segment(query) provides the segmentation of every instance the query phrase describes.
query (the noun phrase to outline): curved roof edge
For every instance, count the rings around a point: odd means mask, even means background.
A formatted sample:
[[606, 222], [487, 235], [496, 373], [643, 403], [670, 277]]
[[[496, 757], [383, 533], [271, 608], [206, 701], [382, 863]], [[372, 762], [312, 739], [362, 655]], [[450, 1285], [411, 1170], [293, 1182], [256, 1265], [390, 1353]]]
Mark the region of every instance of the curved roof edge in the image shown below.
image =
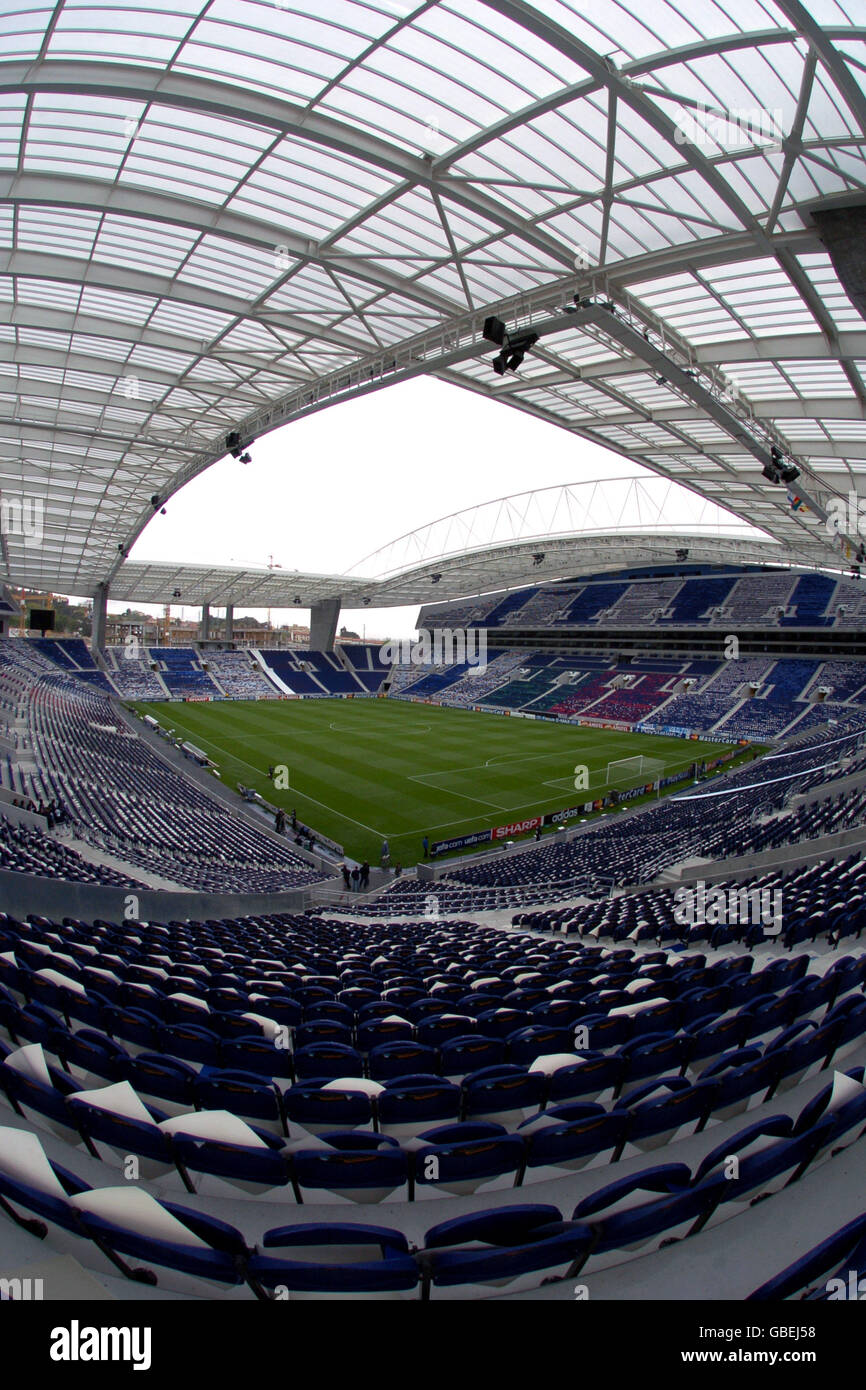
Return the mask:
[[686, 551], [691, 563], [763, 564], [777, 566], [808, 567], [803, 559], [770, 539], [746, 539], [696, 532], [635, 529], [627, 534], [619, 530], [468, 548], [460, 553], [415, 565], [378, 581], [352, 575], [329, 575], [290, 571], [164, 562], [125, 562], [112, 583], [109, 595], [112, 601], [195, 606], [262, 608], [306, 608], [327, 600], [339, 600], [343, 607], [393, 607], [471, 597], [500, 590], [623, 568], [629, 565], [682, 562]]

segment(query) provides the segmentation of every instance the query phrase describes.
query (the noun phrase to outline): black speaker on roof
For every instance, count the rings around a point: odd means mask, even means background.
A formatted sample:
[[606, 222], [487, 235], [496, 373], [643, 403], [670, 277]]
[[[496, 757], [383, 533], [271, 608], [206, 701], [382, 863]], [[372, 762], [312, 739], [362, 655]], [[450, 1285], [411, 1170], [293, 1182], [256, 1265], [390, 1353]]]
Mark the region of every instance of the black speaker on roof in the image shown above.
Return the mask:
[[28, 622], [28, 626], [29, 630], [39, 632], [43, 635], [53, 629], [54, 623], [54, 610], [38, 608], [34, 608], [29, 611]]
[[498, 346], [502, 346], [506, 338], [506, 326], [503, 321], [494, 315], [490, 315], [485, 319], [483, 327], [483, 339]]

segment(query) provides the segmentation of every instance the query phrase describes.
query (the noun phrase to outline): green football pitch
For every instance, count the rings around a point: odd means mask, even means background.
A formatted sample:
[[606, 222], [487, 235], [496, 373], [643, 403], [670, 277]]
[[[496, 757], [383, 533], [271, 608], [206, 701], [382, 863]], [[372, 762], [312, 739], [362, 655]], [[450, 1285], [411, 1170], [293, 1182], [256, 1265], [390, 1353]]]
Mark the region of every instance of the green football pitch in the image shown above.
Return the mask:
[[[226, 786], [251, 785], [273, 804], [296, 810], [299, 819], [338, 842], [356, 859], [378, 863], [383, 838], [389, 841], [392, 864], [412, 865], [422, 857], [421, 838], [426, 834], [431, 842], [569, 807], [600, 796], [613, 785], [621, 791], [688, 767], [695, 759], [725, 752], [727, 745], [586, 728], [399, 701], [375, 700], [335, 700], [137, 704], [135, 708], [200, 748], [215, 763]], [[608, 763], [640, 754], [656, 762], [648, 766], [613, 769], [608, 783]], [[270, 766], [287, 769], [288, 787], [278, 791], [267, 774]], [[588, 790], [575, 790], [575, 769], [588, 769]]]

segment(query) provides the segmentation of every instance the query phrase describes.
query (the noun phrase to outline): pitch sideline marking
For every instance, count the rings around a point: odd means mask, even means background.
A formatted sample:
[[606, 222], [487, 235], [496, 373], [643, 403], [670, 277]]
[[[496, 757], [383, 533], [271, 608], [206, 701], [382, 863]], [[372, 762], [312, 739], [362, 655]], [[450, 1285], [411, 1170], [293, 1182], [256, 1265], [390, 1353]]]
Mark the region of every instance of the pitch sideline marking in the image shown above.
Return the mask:
[[[368, 830], [375, 835], [382, 838], [387, 838], [386, 833], [365, 823], [363, 823], [298, 789], [292, 789], [298, 797], [311, 801], [329, 811], [336, 816]], [[222, 758], [239, 763], [247, 767], [258, 776], [262, 776], [262, 771], [249, 763], [245, 760], [228, 753], [213, 742], [197, 735], [198, 743], [204, 743], [219, 753]]]

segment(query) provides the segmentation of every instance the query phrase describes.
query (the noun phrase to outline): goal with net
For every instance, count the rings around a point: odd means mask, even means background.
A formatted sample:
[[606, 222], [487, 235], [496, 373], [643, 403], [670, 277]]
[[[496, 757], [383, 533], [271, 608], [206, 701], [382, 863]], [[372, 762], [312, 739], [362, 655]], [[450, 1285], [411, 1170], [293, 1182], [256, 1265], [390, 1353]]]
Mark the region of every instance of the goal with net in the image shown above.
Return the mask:
[[642, 779], [647, 782], [653, 781], [664, 772], [667, 765], [664, 760], [643, 755], [637, 755], [610, 761], [606, 769], [605, 784], [612, 786], [631, 786], [636, 784]]

